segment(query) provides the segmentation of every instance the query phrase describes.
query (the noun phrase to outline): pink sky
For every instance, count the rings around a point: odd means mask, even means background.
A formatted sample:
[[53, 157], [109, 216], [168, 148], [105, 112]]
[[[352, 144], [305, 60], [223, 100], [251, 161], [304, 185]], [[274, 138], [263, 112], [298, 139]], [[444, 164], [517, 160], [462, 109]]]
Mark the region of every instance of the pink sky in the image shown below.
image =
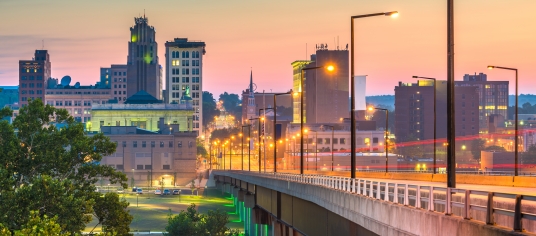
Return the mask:
[[[129, 29], [134, 23], [132, 19], [145, 11], [150, 24], [156, 28], [160, 62], [164, 63], [164, 42], [178, 37], [205, 41], [207, 45], [203, 71], [204, 77], [203, 88], [217, 96], [224, 91], [238, 93], [247, 87], [251, 67], [259, 90], [285, 91], [291, 88], [291, 61], [306, 59], [306, 43], [309, 55], [313, 52], [315, 44], [326, 43], [333, 50], [337, 36], [342, 48], [350, 41], [350, 27], [349, 16], [354, 15], [396, 10], [400, 12], [399, 18], [379, 17], [356, 20], [356, 74], [368, 74], [367, 95], [393, 94], [398, 81], [411, 82], [414, 75], [446, 79], [446, 0], [397, 0], [325, 1], [301, 0], [291, 1], [275, 0], [269, 1], [207, 0], [185, 1], [140, 1], [136, 0], [122, 1], [12, 0], [1, 0], [0, 6], [0, 85], [18, 85], [18, 60], [32, 58], [34, 50], [42, 48], [42, 39], [51, 56], [53, 77], [58, 78], [68, 75], [83, 84], [94, 84], [99, 78], [99, 67], [126, 63]], [[464, 74], [487, 73], [490, 80], [513, 80], [513, 73], [497, 70], [489, 71], [485, 68], [489, 64], [519, 68], [520, 93], [536, 93], [536, 13], [536, 0], [491, 1], [487, 0], [460, 0], [455, 2], [455, 78], [460, 81]], [[510, 93], [515, 92], [511, 83]]]

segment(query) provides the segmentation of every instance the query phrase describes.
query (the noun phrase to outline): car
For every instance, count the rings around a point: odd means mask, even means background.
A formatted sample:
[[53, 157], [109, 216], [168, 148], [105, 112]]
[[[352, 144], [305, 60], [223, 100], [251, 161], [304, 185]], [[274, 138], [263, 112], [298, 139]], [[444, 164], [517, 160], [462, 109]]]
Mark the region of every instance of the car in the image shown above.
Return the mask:
[[170, 195], [171, 193], [169, 189], [164, 189], [163, 194], [164, 195]]
[[154, 194], [157, 195], [161, 195], [161, 190], [155, 190]]
[[118, 188], [117, 191], [117, 193], [124, 193], [124, 189], [122, 188]]
[[137, 188], [136, 190], [136, 194], [143, 194], [143, 192], [142, 188]]
[[173, 195], [180, 195], [180, 191], [178, 190], [173, 190]]

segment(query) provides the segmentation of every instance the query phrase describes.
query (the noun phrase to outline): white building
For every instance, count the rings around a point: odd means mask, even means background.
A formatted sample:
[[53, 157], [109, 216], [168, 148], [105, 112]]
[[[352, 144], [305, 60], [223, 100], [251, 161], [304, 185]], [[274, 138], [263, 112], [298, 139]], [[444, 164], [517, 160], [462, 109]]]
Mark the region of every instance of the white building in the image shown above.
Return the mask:
[[192, 105], [194, 112], [192, 119], [193, 129], [201, 133], [203, 129], [202, 124], [202, 106], [203, 56], [205, 53], [205, 43], [200, 41], [190, 41], [186, 38], [175, 38], [174, 41], [169, 41], [165, 43], [166, 51], [166, 96], [164, 100], [169, 103], [180, 103], [183, 96], [188, 95], [192, 100]]

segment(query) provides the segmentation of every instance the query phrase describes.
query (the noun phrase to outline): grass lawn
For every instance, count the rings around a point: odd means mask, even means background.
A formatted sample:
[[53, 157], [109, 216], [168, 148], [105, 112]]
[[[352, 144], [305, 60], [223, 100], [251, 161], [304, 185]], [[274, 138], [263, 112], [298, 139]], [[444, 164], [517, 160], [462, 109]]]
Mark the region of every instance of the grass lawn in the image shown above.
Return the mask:
[[[167, 224], [168, 215], [171, 209], [171, 214], [177, 214], [182, 210], [186, 210], [193, 202], [196, 206], [198, 212], [206, 214], [210, 210], [220, 209], [228, 213], [230, 222], [227, 227], [239, 229], [242, 233], [244, 231], [242, 222], [234, 222], [239, 220], [239, 216], [234, 214], [235, 208], [229, 194], [222, 194], [220, 189], [209, 189], [201, 196], [192, 196], [188, 194], [182, 194], [181, 196], [173, 195], [162, 196], [151, 194], [134, 195], [132, 194], [121, 194], [120, 196], [125, 198], [130, 204], [128, 209], [133, 217], [133, 220], [130, 226], [131, 231], [154, 231], [159, 232], [164, 231]], [[88, 223], [85, 232], [90, 232], [97, 223], [95, 217], [92, 222]], [[101, 232], [101, 226], [99, 225], [95, 228], [94, 232]]]

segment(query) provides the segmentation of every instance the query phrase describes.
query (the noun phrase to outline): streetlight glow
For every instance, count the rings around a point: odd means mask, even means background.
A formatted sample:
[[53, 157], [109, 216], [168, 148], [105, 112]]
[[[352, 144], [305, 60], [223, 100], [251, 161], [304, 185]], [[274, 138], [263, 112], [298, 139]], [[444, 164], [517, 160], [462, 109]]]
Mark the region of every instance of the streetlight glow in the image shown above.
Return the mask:
[[329, 71], [333, 71], [335, 69], [333, 65], [330, 65], [325, 68]]
[[399, 14], [398, 11], [393, 11], [395, 12], [388, 12], [384, 14], [387, 16], [391, 16], [393, 18], [397, 18]]

